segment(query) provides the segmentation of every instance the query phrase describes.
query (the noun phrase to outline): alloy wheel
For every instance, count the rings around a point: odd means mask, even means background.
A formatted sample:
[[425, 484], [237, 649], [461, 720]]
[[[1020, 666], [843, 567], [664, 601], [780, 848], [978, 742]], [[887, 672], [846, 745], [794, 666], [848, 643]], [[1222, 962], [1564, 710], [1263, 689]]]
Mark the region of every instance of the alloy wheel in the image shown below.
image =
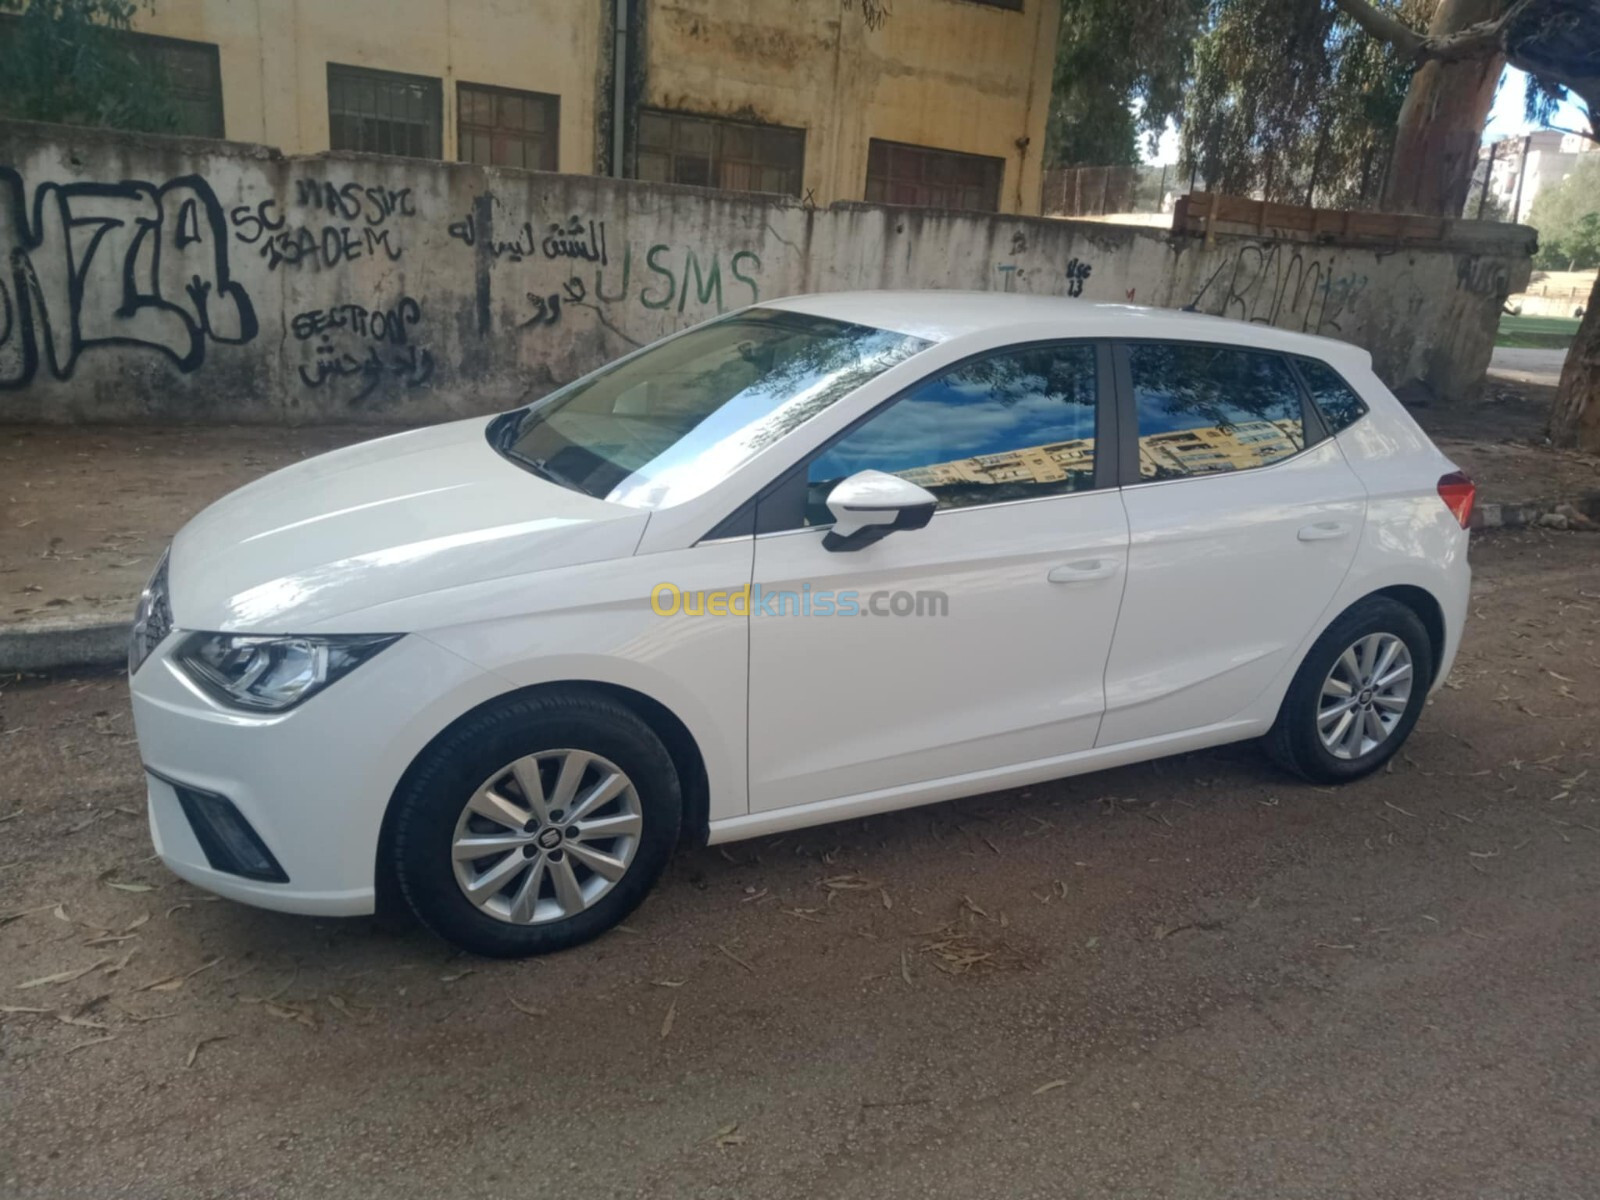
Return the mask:
[[456, 881], [465, 898], [483, 913], [511, 924], [540, 924], [569, 918], [592, 907], [624, 877], [638, 849], [643, 826], [642, 806], [633, 784], [619, 767], [598, 755], [575, 749], [558, 749], [518, 758], [487, 779], [468, 800], [457, 822], [450, 851]]
[[1324, 748], [1335, 757], [1346, 761], [1360, 758], [1380, 746], [1393, 734], [1409, 706], [1414, 677], [1412, 657], [1404, 641], [1391, 633], [1369, 633], [1345, 649], [1336, 661], [1322, 685], [1317, 712], [1317, 730]]

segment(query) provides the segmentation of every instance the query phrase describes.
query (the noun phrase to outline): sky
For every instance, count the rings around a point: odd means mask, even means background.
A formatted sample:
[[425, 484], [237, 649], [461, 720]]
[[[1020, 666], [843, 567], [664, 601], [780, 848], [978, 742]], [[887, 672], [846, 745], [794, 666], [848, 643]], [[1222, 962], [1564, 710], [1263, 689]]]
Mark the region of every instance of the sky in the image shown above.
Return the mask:
[[[1525, 73], [1509, 67], [1504, 71], [1485, 133], [1485, 140], [1520, 134], [1539, 127], [1528, 124], [1524, 114]], [[1169, 123], [1153, 156], [1145, 151], [1145, 160], [1152, 164], [1176, 163], [1178, 156], [1178, 136], [1176, 128]], [[1568, 130], [1583, 131], [1587, 128], [1582, 109], [1576, 104], [1570, 101], [1562, 105], [1553, 119], [1553, 126]]]

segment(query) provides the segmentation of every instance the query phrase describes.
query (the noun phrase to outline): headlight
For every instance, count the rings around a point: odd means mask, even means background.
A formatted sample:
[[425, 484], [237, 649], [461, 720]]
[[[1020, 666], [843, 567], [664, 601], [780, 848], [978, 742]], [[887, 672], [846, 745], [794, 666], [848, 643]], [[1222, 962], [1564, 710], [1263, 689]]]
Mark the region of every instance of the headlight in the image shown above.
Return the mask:
[[172, 658], [191, 679], [224, 704], [245, 709], [274, 712], [288, 710], [319, 692], [397, 640], [400, 635], [350, 636], [259, 636], [193, 632], [180, 643]]
[[156, 647], [172, 631], [172, 617], [168, 592], [168, 567], [169, 551], [163, 554], [151, 578], [140, 595], [129, 640], [128, 665], [130, 677], [135, 673]]

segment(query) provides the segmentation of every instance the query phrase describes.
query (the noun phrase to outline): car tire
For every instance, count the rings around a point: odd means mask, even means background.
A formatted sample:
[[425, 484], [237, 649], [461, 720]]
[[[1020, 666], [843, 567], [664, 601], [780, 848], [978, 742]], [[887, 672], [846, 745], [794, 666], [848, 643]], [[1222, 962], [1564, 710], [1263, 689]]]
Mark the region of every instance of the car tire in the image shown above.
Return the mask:
[[[538, 955], [577, 946], [612, 928], [639, 904], [661, 873], [678, 839], [682, 816], [681, 787], [670, 755], [652, 729], [633, 712], [606, 695], [578, 688], [511, 697], [470, 714], [424, 751], [396, 791], [391, 864], [400, 893], [421, 921], [446, 940], [477, 955], [505, 958]], [[610, 791], [617, 793], [585, 812], [580, 808]], [[520, 813], [530, 820], [518, 833], [513, 819]], [[525, 789], [544, 793], [534, 804]]]
[[[1404, 744], [1425, 705], [1434, 670], [1433, 648], [1426, 627], [1409, 607], [1386, 597], [1369, 597], [1342, 613], [1313, 644], [1291, 683], [1274, 724], [1262, 742], [1270, 758], [1286, 770], [1316, 783], [1341, 783], [1367, 776], [1388, 761]], [[1402, 661], [1410, 666], [1402, 696], [1397, 678]], [[1376, 670], [1393, 647], [1394, 659], [1381, 673]]]

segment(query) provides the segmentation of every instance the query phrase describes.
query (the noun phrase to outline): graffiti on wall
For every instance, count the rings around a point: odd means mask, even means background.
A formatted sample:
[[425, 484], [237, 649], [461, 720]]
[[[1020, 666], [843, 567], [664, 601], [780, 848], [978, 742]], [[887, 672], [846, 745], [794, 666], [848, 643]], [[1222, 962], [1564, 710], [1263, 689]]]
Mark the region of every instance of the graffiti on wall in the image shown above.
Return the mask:
[[[752, 250], [727, 251], [661, 243], [649, 244], [636, 256], [633, 244], [625, 244], [614, 254], [604, 220], [578, 213], [568, 214], [563, 220], [541, 224], [507, 215], [497, 196], [478, 196], [471, 211], [447, 225], [447, 236], [496, 264], [557, 263], [565, 277], [524, 290], [530, 314], [518, 322], [519, 328], [547, 328], [562, 323], [564, 314], [577, 307], [592, 309], [602, 324], [632, 342], [606, 315], [612, 306], [628, 304], [648, 311], [681, 314], [719, 313], [759, 301], [761, 257]], [[486, 335], [492, 330], [486, 314], [480, 314], [480, 331]], [[480, 280], [480, 298], [487, 302], [487, 274]], [[501, 227], [512, 229], [511, 237], [503, 237], [494, 232]], [[584, 267], [593, 267], [592, 277], [577, 273]]]
[[180, 176], [160, 185], [145, 181], [37, 185], [29, 208], [21, 176], [11, 167], [0, 167], [0, 390], [29, 385], [42, 366], [54, 379], [70, 379], [83, 352], [99, 346], [139, 347], [159, 352], [185, 374], [202, 366], [210, 343], [241, 345], [255, 338], [260, 326], [249, 296], [231, 274], [227, 226], [220, 203], [209, 185], [198, 176]]
[[1306, 254], [1291, 244], [1250, 242], [1224, 257], [1185, 309], [1311, 333], [1337, 336], [1344, 331], [1341, 323], [1366, 290], [1368, 278], [1358, 273], [1334, 274], [1331, 254], [1326, 261]]
[[297, 216], [311, 218], [295, 220], [281, 208], [275, 196], [252, 204], [235, 205], [228, 214], [237, 241], [255, 248], [270, 270], [286, 267], [324, 270], [370, 257], [398, 261], [404, 252], [395, 225], [417, 213], [411, 188], [394, 189], [348, 181], [340, 183], [324, 179], [303, 178], [295, 182], [294, 206]]
[[413, 297], [403, 296], [393, 307], [372, 309], [351, 303], [305, 310], [294, 315], [288, 325], [294, 340], [305, 345], [315, 341], [312, 360], [298, 365], [298, 377], [307, 388], [318, 388], [352, 379], [351, 404], [363, 402], [384, 383], [390, 381], [408, 390], [429, 384], [434, 374], [434, 360], [431, 351], [414, 343], [412, 332], [422, 319], [421, 303]]

